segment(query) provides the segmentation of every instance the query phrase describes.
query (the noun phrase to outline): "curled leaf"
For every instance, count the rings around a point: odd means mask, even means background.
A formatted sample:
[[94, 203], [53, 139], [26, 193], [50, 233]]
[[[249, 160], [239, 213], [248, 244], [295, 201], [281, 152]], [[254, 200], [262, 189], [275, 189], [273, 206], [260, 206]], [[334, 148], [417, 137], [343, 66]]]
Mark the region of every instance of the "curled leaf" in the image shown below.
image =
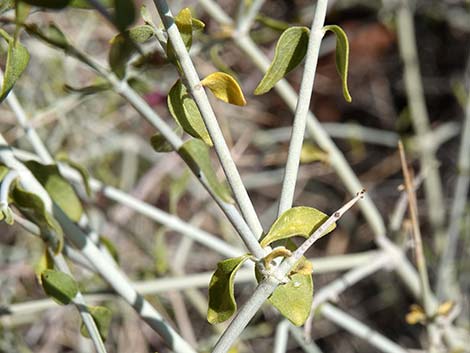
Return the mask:
[[309, 35], [309, 29], [306, 27], [291, 27], [284, 31], [280, 37], [277, 43], [273, 60], [263, 78], [256, 88], [254, 92], [255, 95], [260, 95], [267, 92], [280, 80], [291, 71], [298, 66], [305, 56], [307, 51]]
[[336, 67], [342, 81], [343, 95], [346, 101], [349, 103], [353, 100], [349, 92], [347, 81], [348, 76], [349, 54], [349, 44], [348, 39], [346, 34], [342, 28], [336, 25], [329, 25], [324, 27], [324, 31], [332, 31], [336, 36]]
[[6, 32], [2, 29], [0, 29], [0, 36], [6, 40], [8, 44], [7, 61], [6, 59], [5, 71], [1, 90], [0, 95], [0, 103], [4, 100], [14, 85], [26, 68], [28, 64], [30, 56], [28, 52], [25, 47], [21, 45], [20, 41], [14, 39]]
[[[290, 209], [284, 212], [273, 224], [268, 232], [261, 241], [260, 244], [263, 248], [275, 241], [289, 238], [295, 236], [301, 236], [307, 239], [324, 221], [328, 220], [328, 216], [322, 212], [314, 208], [301, 206]], [[326, 230], [325, 235], [332, 231], [336, 227], [335, 223]]]
[[46, 246], [40, 258], [36, 264], [34, 269], [38, 281], [42, 286], [42, 273], [47, 270], [51, 270], [54, 269], [54, 261], [50, 253], [47, 248]]
[[225, 183], [219, 182], [211, 163], [209, 148], [205, 143], [197, 139], [193, 139], [186, 141], [178, 151], [180, 155], [186, 162], [193, 172], [198, 176], [202, 173], [213, 192], [224, 201], [228, 203], [232, 203], [234, 202], [229, 189]]
[[64, 272], [48, 269], [41, 274], [42, 286], [46, 294], [58, 303], [64, 305], [66, 305], [70, 303], [76, 295], [78, 291], [78, 285], [74, 279]]
[[[279, 285], [268, 299], [273, 306], [285, 317], [295, 325], [300, 326], [305, 322], [309, 315], [313, 298], [313, 282], [311, 274], [311, 264], [303, 255], [300, 260], [296, 263], [290, 273], [286, 278], [288, 281]], [[295, 243], [290, 240], [286, 240], [286, 247], [279, 247], [284, 250], [293, 251], [297, 248]], [[257, 266], [255, 267], [255, 275], [259, 283], [264, 278]]]
[[212, 277], [209, 286], [209, 303], [207, 315], [207, 319], [209, 323], [214, 324], [220, 323], [227, 320], [233, 315], [237, 308], [237, 305], [234, 296], [234, 278], [236, 273], [241, 266], [250, 256], [248, 253], [244, 255], [236, 258], [225, 259], [217, 264], [217, 268]]
[[183, 129], [186, 132], [192, 136], [200, 139], [210, 146], [214, 145], [213, 144], [202, 117], [196, 104], [189, 94], [186, 88], [179, 79], [170, 90], [167, 99], [168, 108], [172, 116], [175, 120]]
[[242, 106], [246, 105], [246, 101], [244, 97], [243, 93], [237, 81], [230, 75], [226, 73], [220, 72], [216, 72], [211, 74], [204, 78], [201, 82], [202, 85], [210, 89], [215, 96], [219, 99], [225, 102], [236, 105]]

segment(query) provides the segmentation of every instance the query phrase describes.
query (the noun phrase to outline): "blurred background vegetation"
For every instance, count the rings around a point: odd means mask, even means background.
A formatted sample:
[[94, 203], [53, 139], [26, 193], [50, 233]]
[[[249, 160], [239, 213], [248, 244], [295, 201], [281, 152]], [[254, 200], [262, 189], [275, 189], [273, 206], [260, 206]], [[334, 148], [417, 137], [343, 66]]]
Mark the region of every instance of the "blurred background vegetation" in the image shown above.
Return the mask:
[[[63, 154], [86, 167], [91, 175], [195, 224], [234, 244], [241, 245], [229, 223], [195, 180], [186, 177], [187, 169], [176, 154], [154, 153], [148, 141], [156, 131], [115, 93], [109, 90], [92, 94], [75, 90], [99, 82], [95, 74], [78, 62], [23, 32], [20, 38], [31, 54], [30, 66], [13, 89], [34, 126], [53, 155]], [[331, 0], [326, 23], [341, 25], [350, 39], [349, 81], [353, 103], [344, 102], [335, 65], [334, 37], [327, 36], [323, 41], [311, 108], [338, 145], [388, 223], [399, 197], [402, 173], [396, 145], [399, 138], [404, 140], [416, 173], [423, 170], [418, 158], [424, 142], [416, 138], [411, 120], [396, 29], [394, 1], [356, 0]], [[243, 108], [212, 100], [218, 119], [265, 229], [275, 220], [293, 113], [274, 91], [261, 97], [251, 94], [263, 75], [249, 58], [226, 37], [225, 28], [212, 19], [197, 1], [171, 1], [174, 13], [187, 5], [207, 26], [195, 39], [191, 53], [201, 78], [216, 70], [231, 72], [238, 80], [249, 103]], [[444, 205], [428, 205], [420, 188], [417, 193], [420, 222], [431, 281], [434, 288], [443, 243], [434, 237], [427, 211], [428, 207], [442, 207], [448, 215], [453, 196], [457, 174], [457, 161], [470, 76], [470, 2], [463, 0], [418, 0], [413, 3], [419, 61], [432, 134], [426, 142], [434, 145], [443, 185]], [[34, 265], [41, 253], [42, 242], [17, 226], [10, 227], [3, 223], [0, 227], [0, 352], [92, 352], [89, 341], [79, 335], [79, 316], [72, 308], [56, 306], [36, 314], [5, 315], [10, 304], [34, 301], [46, 297], [35, 280]], [[202, 246], [184, 240], [182, 236], [96, 193], [92, 198], [84, 196], [87, 210], [96, 229], [113, 242], [122, 268], [135, 281], [211, 271], [222, 257]], [[384, 269], [353, 286], [337, 298], [337, 306], [404, 347], [419, 349], [425, 339], [425, 329], [419, 325], [409, 325], [404, 318], [414, 300], [395, 274]], [[332, 212], [348, 198], [345, 188], [330, 165], [327, 156], [308, 137], [305, 142], [295, 204], [315, 207], [327, 213]], [[74, 44], [102, 63], [106, 63], [111, 39], [117, 32], [94, 10], [67, 9], [59, 12], [34, 10], [28, 20], [39, 25], [54, 22]], [[173, 291], [149, 295], [148, 299], [173, 323], [181, 324], [181, 315], [186, 315], [191, 324], [190, 330], [203, 349], [208, 349], [219, 332], [205, 321], [207, 287], [187, 292]], [[309, 26], [313, 17], [314, 1], [265, 1], [250, 35], [271, 59], [282, 28], [293, 24]], [[113, 320], [107, 344], [110, 352], [167, 352], [158, 338], [121, 300], [108, 298], [106, 303], [113, 311]], [[178, 76], [173, 66], [167, 65], [152, 43], [144, 49], [152, 54], [146, 63], [132, 62], [129, 69], [133, 85], [159, 114], [174, 125], [166, 106], [166, 94]], [[346, 215], [333, 235], [320, 240], [308, 255], [312, 258], [358, 253], [376, 249], [372, 233], [357, 208]], [[314, 321], [312, 336], [324, 352], [374, 352], [378, 350], [320, 317]], [[274, 331], [280, 317], [267, 305], [245, 332], [240, 352], [265, 352], [272, 350]], [[470, 254], [470, 209], [467, 201], [456, 262], [459, 283], [465, 299], [459, 324], [469, 332]], [[28, 151], [31, 147], [8, 105], [0, 104], [0, 130], [11, 145]], [[107, 285], [94, 274], [75, 266], [74, 271], [85, 293], [108, 290]], [[406, 218], [398, 230], [387, 235], [411, 254], [409, 223]], [[314, 274], [314, 287], [318, 289], [340, 276], [340, 271]], [[170, 206], [171, 191], [178, 182], [188, 184], [177, 206]], [[0, 14], [1, 27], [12, 34], [14, 13], [10, 10]], [[254, 284], [237, 284], [236, 291], [240, 303], [251, 294]], [[237, 1], [219, 0], [218, 4], [230, 15], [237, 16]], [[299, 87], [303, 70], [297, 69], [286, 77], [295, 88]], [[302, 352], [296, 341], [291, 341], [287, 352]], [[153, 3], [146, 4], [157, 24], [158, 18]], [[0, 62], [4, 65], [7, 47], [2, 44]]]

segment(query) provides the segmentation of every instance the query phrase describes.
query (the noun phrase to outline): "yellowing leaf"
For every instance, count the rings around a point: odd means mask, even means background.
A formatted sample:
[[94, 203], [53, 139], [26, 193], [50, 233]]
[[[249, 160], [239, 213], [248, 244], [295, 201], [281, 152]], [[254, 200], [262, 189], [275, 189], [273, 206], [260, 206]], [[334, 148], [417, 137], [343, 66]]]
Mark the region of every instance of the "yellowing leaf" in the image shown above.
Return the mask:
[[187, 141], [186, 141], [178, 151], [180, 155], [194, 173], [197, 175], [203, 174], [213, 192], [224, 201], [230, 203], [234, 202], [229, 189], [226, 184], [219, 181], [213, 169], [210, 157], [209, 148], [203, 141], [196, 139], [192, 139]]
[[455, 304], [451, 299], [440, 304], [437, 310], [437, 314], [443, 316], [447, 316], [451, 311], [454, 308]]
[[[299, 326], [303, 324], [309, 315], [313, 298], [313, 282], [311, 274], [308, 270], [311, 269], [311, 265], [303, 256], [293, 267], [287, 278], [290, 281], [277, 287], [269, 298], [270, 303], [285, 317], [295, 325]], [[281, 247], [285, 250], [294, 251], [296, 248], [295, 242], [287, 239], [285, 248]], [[255, 276], [258, 282], [262, 281], [263, 277], [258, 267], [255, 267]], [[268, 261], [265, 257], [264, 262]]]
[[284, 31], [277, 42], [273, 62], [272, 62], [263, 78], [256, 88], [254, 92], [255, 95], [260, 95], [267, 92], [280, 80], [291, 71], [298, 66], [305, 56], [308, 47], [309, 29], [306, 27], [291, 27]]
[[319, 148], [312, 144], [305, 141], [302, 147], [300, 158], [300, 162], [303, 163], [311, 163], [319, 161], [323, 162], [327, 162], [328, 160], [328, 154]]
[[212, 277], [209, 286], [209, 303], [207, 315], [207, 320], [212, 324], [216, 324], [225, 321], [231, 317], [237, 309], [237, 305], [234, 296], [234, 277], [236, 273], [241, 266], [251, 255], [247, 254], [239, 257], [227, 259], [222, 261], [217, 264], [217, 268]]
[[420, 323], [424, 324], [426, 321], [426, 316], [423, 309], [418, 305], [414, 304], [410, 306], [410, 311], [406, 316], [406, 322], [411, 325], [416, 325], [414, 324]]
[[353, 100], [349, 92], [347, 81], [348, 76], [349, 54], [349, 44], [348, 39], [346, 34], [340, 26], [334, 25], [324, 26], [324, 31], [332, 31], [336, 36], [336, 64], [337, 70], [340, 76], [342, 81], [343, 95], [346, 101], [350, 103]]
[[57, 303], [65, 305], [69, 304], [76, 295], [78, 291], [78, 285], [72, 277], [67, 274], [63, 272], [48, 269], [44, 271], [41, 275], [42, 283], [43, 288], [46, 294], [56, 301]]
[[171, 115], [175, 120], [183, 129], [186, 132], [192, 136], [200, 139], [210, 146], [213, 146], [212, 141], [206, 127], [198, 108], [196, 104], [187, 91], [186, 87], [182, 83], [179, 79], [170, 90], [167, 98], [167, 102]]
[[269, 299], [270, 302], [278, 309], [280, 313], [295, 325], [298, 326], [303, 325], [309, 315], [313, 298], [313, 283], [312, 276], [309, 274], [296, 273], [290, 276], [290, 281], [286, 284], [282, 284], [277, 287]]
[[[328, 216], [315, 208], [301, 206], [292, 208], [286, 211], [275, 221], [266, 235], [260, 242], [261, 246], [265, 247], [275, 241], [289, 238], [295, 236], [301, 236], [307, 239], [324, 221], [328, 220]], [[336, 224], [332, 224], [323, 235], [325, 235], [332, 231], [336, 226]]]
[[50, 270], [54, 269], [54, 263], [53, 259], [48, 250], [46, 246], [40, 258], [36, 264], [34, 269], [39, 283], [42, 285], [42, 276], [41, 278], [42, 273], [46, 270]]
[[5, 71], [1, 90], [0, 95], [0, 103], [6, 98], [8, 94], [27, 66], [29, 61], [29, 54], [25, 47], [20, 44], [19, 40], [14, 39], [6, 32], [2, 29], [0, 29], [0, 36], [4, 38], [8, 42], [7, 61], [6, 59]]
[[202, 85], [210, 89], [215, 96], [219, 99], [225, 102], [236, 105], [242, 106], [246, 105], [246, 101], [244, 97], [243, 93], [239, 85], [235, 79], [230, 75], [226, 73], [220, 72], [216, 72], [209, 75], [201, 81]]
[[[103, 306], [88, 306], [87, 308], [96, 324], [98, 330], [101, 337], [103, 341], [106, 341], [107, 336], [109, 331], [109, 327], [112, 319], [112, 314], [111, 310]], [[82, 323], [80, 329], [81, 334], [85, 337], [90, 337], [87, 329], [83, 322]]]

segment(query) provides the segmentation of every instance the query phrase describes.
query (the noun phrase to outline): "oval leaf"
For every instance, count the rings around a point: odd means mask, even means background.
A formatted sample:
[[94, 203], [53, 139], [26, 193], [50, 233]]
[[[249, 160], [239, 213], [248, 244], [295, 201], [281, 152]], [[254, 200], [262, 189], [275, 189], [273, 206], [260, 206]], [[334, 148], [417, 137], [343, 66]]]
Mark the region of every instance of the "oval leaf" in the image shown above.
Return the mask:
[[136, 43], [143, 43], [150, 39], [154, 34], [153, 28], [148, 25], [141, 25], [128, 30], [113, 37], [110, 42], [111, 46], [108, 58], [109, 63], [112, 70], [119, 78], [123, 78], [125, 74], [126, 65], [131, 56], [136, 50]]
[[342, 28], [336, 25], [329, 25], [324, 27], [324, 31], [332, 31], [336, 36], [336, 66], [342, 82], [343, 95], [346, 101], [350, 103], [353, 100], [349, 92], [347, 81], [349, 60], [349, 44], [348, 39], [346, 34]]
[[[301, 206], [292, 208], [286, 211], [275, 221], [266, 235], [261, 241], [260, 244], [263, 248], [275, 241], [289, 238], [295, 236], [301, 236], [307, 239], [324, 221], [328, 220], [328, 216], [315, 208]], [[334, 224], [322, 235], [325, 235], [332, 231], [337, 225]]]
[[[279, 285], [268, 299], [275, 308], [285, 317], [295, 325], [299, 326], [303, 324], [309, 315], [313, 298], [312, 264], [303, 256], [296, 263], [291, 270], [288, 276], [289, 282]], [[294, 252], [297, 247], [295, 243], [291, 240], [286, 240], [284, 249]], [[255, 276], [258, 282], [264, 279], [258, 267], [255, 267]], [[264, 260], [265, 263], [270, 260], [268, 258], [271, 254], [270, 253]], [[281, 254], [282, 258], [285, 255]]]
[[[107, 336], [109, 331], [109, 327], [112, 319], [112, 314], [111, 310], [103, 306], [88, 306], [87, 308], [94, 320], [100, 335], [103, 341], [106, 341]], [[80, 329], [81, 334], [85, 337], [89, 338], [90, 336], [86, 327], [82, 321]]]
[[267, 92], [280, 80], [288, 73], [298, 66], [305, 56], [308, 47], [309, 31], [308, 27], [291, 27], [283, 32], [278, 41], [276, 47], [273, 62], [272, 62], [263, 78], [256, 88], [254, 92], [255, 95], [260, 95]]
[[203, 141], [196, 139], [192, 139], [185, 142], [180, 148], [178, 152], [183, 159], [195, 174], [199, 176], [202, 172], [210, 187], [214, 193], [224, 201], [228, 203], [232, 203], [234, 202], [229, 189], [226, 184], [219, 181], [213, 169], [210, 157], [209, 148]]
[[65, 305], [69, 304], [76, 295], [78, 291], [78, 285], [72, 277], [65, 273], [60, 271], [52, 270], [49, 269], [44, 271], [41, 275], [42, 283], [43, 288], [46, 294], [56, 301], [57, 303]]
[[0, 36], [4, 38], [8, 43], [8, 48], [7, 57], [4, 76], [1, 90], [0, 95], [0, 102], [2, 102], [6, 97], [27, 66], [30, 58], [29, 54], [25, 47], [20, 44], [19, 40], [15, 40], [10, 36], [4, 30], [0, 29]]
[[44, 165], [35, 161], [28, 161], [24, 163], [36, 178], [45, 188], [53, 200], [73, 222], [78, 222], [83, 212], [83, 208], [81, 203], [73, 188], [65, 178], [61, 175], [57, 166], [55, 165]]
[[244, 97], [243, 93], [239, 85], [235, 79], [230, 75], [226, 73], [220, 72], [216, 72], [209, 75], [201, 81], [202, 85], [210, 89], [215, 96], [219, 99], [225, 102], [236, 105], [242, 106], [246, 105], [246, 101]]
[[209, 305], [207, 315], [207, 319], [209, 323], [214, 324], [220, 323], [227, 320], [235, 313], [237, 306], [234, 296], [234, 278], [235, 274], [241, 266], [251, 255], [247, 254], [239, 257], [227, 259], [222, 261], [217, 264], [217, 268], [212, 277], [209, 286]]
[[313, 297], [313, 283], [312, 276], [309, 274], [296, 273], [292, 275], [291, 274], [289, 283], [279, 285], [275, 290], [269, 299], [272, 304], [279, 312], [296, 326], [301, 326], [307, 319], [310, 313]]
[[40, 197], [23, 189], [17, 184], [10, 193], [11, 200], [24, 216], [37, 225], [40, 229], [42, 239], [47, 242], [53, 247], [56, 254], [61, 251], [63, 243], [63, 231], [59, 224], [52, 215], [47, 212], [43, 203]]
[[210, 146], [213, 145], [212, 141], [196, 104], [187, 91], [186, 87], [182, 83], [179, 79], [170, 90], [167, 99], [168, 108], [172, 116], [175, 120], [183, 129], [186, 132], [192, 136], [200, 139]]

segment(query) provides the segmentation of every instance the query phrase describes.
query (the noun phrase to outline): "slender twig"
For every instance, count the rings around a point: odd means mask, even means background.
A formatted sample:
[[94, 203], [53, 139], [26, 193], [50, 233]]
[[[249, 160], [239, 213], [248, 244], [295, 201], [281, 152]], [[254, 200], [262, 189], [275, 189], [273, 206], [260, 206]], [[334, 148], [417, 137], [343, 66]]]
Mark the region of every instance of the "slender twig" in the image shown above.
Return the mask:
[[[162, 293], [172, 290], [172, 291], [199, 288], [206, 288], [214, 272], [204, 272], [193, 274], [185, 274], [178, 277], [168, 277], [142, 281], [132, 283], [133, 288], [142, 295], [148, 295]], [[359, 266], [365, 266], [379, 254], [375, 250], [363, 253], [348, 255], [323, 257], [308, 260], [314, 264], [315, 274], [321, 274], [347, 270]], [[54, 301], [47, 299], [42, 299], [12, 304], [0, 310], [0, 316], [4, 318], [0, 320], [0, 324], [7, 325], [7, 321], [14, 321], [14, 317], [25, 315], [29, 313], [35, 314], [56, 306]], [[243, 268], [238, 271], [234, 281], [236, 283], [255, 283], [252, 268]], [[88, 302], [95, 302], [117, 298], [113, 291], [100, 292], [94, 294], [88, 293], [83, 295]], [[35, 235], [39, 235], [39, 229], [35, 224], [15, 215], [15, 221], [29, 232]]]
[[[258, 13], [266, 0], [254, 0], [249, 7], [247, 12], [240, 14], [239, 12], [239, 16], [237, 19], [236, 35], [246, 35], [249, 31]], [[241, 4], [244, 1], [240, 1]]]
[[420, 273], [421, 295], [426, 315], [430, 318], [434, 310], [430, 296], [431, 290], [429, 285], [429, 281], [426, 263], [423, 251], [421, 231], [419, 225], [416, 195], [413, 190], [412, 179], [407, 163], [403, 145], [400, 140], [399, 145], [400, 156], [405, 184], [405, 189], [407, 193], [409, 206], [408, 208], [412, 223], [415, 254], [415, 258], [419, 275]]
[[[400, 0], [396, 15], [398, 42], [400, 51], [404, 65], [404, 78], [411, 119], [416, 133], [418, 137], [427, 135], [431, 129], [425, 99], [420, 72], [412, 10], [409, 0]], [[424, 182], [424, 188], [428, 204], [427, 208], [429, 221], [436, 231], [436, 237], [442, 232], [442, 228], [444, 224], [445, 210], [441, 181], [437, 162], [433, 152], [428, 146], [425, 145], [420, 149], [421, 161], [422, 166], [428, 168], [427, 176]], [[438, 243], [438, 238], [434, 240]]]
[[266, 277], [259, 283], [254, 292], [248, 300], [240, 309], [235, 316], [214, 347], [212, 353], [226, 353], [243, 330], [247, 326], [249, 322], [266, 300], [273, 292], [289, 272], [295, 265], [300, 258], [311, 245], [322, 236], [327, 229], [334, 223], [350, 208], [362, 197], [363, 192], [359, 192], [353, 199], [334, 213], [305, 241], [293, 252], [291, 256], [287, 258], [276, 267], [266, 273]]
[[[8, 178], [4, 186], [2, 182], [2, 194], [8, 193], [11, 182], [12, 183], [17, 177], [24, 188], [24, 179], [33, 176], [21, 163], [17, 162], [2, 135], [0, 133], [0, 161], [13, 170], [5, 177]], [[72, 301], [77, 308], [89, 333], [95, 347], [98, 353], [106, 353], [105, 347], [95, 323], [91, 315], [86, 308], [86, 304], [79, 290]], [[71, 275], [70, 271], [67, 264], [64, 259], [62, 254], [58, 254], [56, 255], [51, 252], [55, 263], [60, 271], [64, 272]], [[47, 193], [37, 181], [30, 183], [31, 188], [27, 189], [43, 196], [47, 195]], [[52, 202], [44, 202], [47, 211], [51, 213], [52, 207]], [[8, 198], [7, 200], [7, 208], [8, 206]]]
[[328, 303], [326, 303], [319, 307], [319, 313], [329, 320], [332, 321], [339, 326], [350, 332], [356, 336], [361, 338], [379, 350], [386, 353], [406, 353], [409, 351], [401, 347], [397, 344], [373, 329], [365, 325], [360, 321], [349, 315], [345, 312]]
[[282, 320], [277, 326], [275, 335], [273, 353], [285, 353], [287, 350], [287, 346], [289, 333], [289, 329], [290, 323], [286, 320]]
[[70, 220], [58, 206], [54, 205], [48, 194], [25, 166], [15, 158], [12, 151], [4, 139], [0, 134], [0, 143], [2, 150], [0, 156], [0, 160], [10, 168], [18, 172], [21, 184], [27, 191], [32, 192], [39, 196], [43, 202], [47, 211], [53, 214], [60, 224], [69, 240], [76, 246], [104, 279], [113, 287], [116, 292], [136, 310], [143, 320], [145, 320], [154, 330], [160, 334], [168, 346], [177, 353], [188, 353], [195, 352], [193, 348], [183, 339], [178, 334], [146, 300], [132, 288], [129, 280], [112, 261], [105, 257], [95, 244], [89, 239], [82, 229]]
[[[409, 212], [411, 218], [412, 228], [412, 234], [414, 242], [415, 258], [420, 280], [421, 291], [421, 296], [424, 309], [427, 318], [431, 318], [434, 314], [436, 309], [435, 301], [432, 297], [432, 292], [430, 287], [426, 261], [423, 250], [422, 239], [419, 223], [416, 195], [413, 189], [411, 173], [408, 168], [404, 148], [402, 142], [399, 140], [399, 149], [406, 191], [408, 196]], [[434, 323], [428, 322], [426, 326], [428, 333], [430, 348], [430, 352], [437, 352], [437, 348], [441, 343], [440, 335], [437, 331]]]
[[313, 88], [320, 47], [322, 39], [325, 33], [323, 29], [327, 11], [328, 0], [318, 0], [316, 6], [315, 13], [311, 28], [305, 62], [298, 99], [296, 107], [289, 147], [288, 155], [279, 204], [278, 216], [280, 215], [291, 207], [294, 199], [295, 185], [296, 184], [302, 146], [305, 133], [307, 119]]
[[341, 293], [356, 283], [388, 265], [394, 265], [390, 260], [390, 258], [386, 252], [382, 252], [365, 265], [360, 265], [352, 269], [337, 279], [333, 281], [315, 293], [312, 304], [311, 312], [307, 320], [304, 325], [304, 334], [306, 339], [310, 340], [310, 333], [312, 329], [313, 320], [316, 309], [323, 303], [329, 300], [336, 300]]
[[456, 279], [456, 256], [458, 247], [458, 243], [462, 220], [465, 208], [468, 201], [468, 195], [470, 187], [470, 91], [470, 59], [469, 57], [466, 71], [467, 85], [467, 95], [466, 108], [457, 165], [458, 172], [453, 201], [449, 217], [449, 224], [447, 232], [447, 236], [444, 243], [444, 249], [441, 255], [438, 273], [437, 287], [438, 297], [443, 300], [445, 296], [458, 297], [459, 288]]
[[[184, 73], [188, 85], [188, 89], [195, 101], [200, 111], [208, 131], [214, 144], [216, 152], [236, 200], [245, 219], [257, 240], [262, 235], [263, 231], [253, 205], [244, 186], [235, 164], [232, 158], [225, 140], [203, 86], [201, 84], [196, 70], [182, 39], [166, 0], [153, 0], [156, 6], [169, 38], [173, 46], [175, 54]], [[262, 255], [262, 250], [261, 248], [253, 252], [255, 256]]]

